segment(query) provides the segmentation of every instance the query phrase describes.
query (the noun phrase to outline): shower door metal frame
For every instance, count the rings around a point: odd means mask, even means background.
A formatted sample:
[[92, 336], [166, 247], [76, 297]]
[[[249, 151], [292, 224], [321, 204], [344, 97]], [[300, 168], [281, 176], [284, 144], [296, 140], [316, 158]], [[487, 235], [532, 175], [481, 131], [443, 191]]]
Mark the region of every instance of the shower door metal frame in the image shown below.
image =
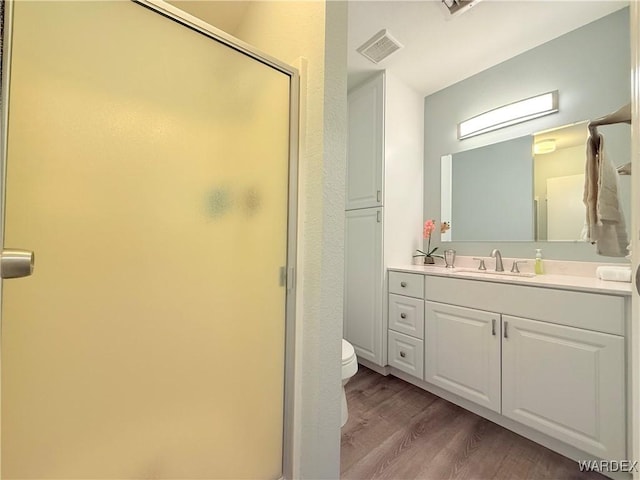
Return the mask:
[[[287, 240], [287, 263], [284, 277], [285, 299], [285, 348], [283, 434], [282, 478], [292, 479], [294, 466], [293, 452], [294, 444], [295, 367], [296, 309], [296, 286], [295, 267], [297, 259], [298, 163], [299, 133], [299, 107], [300, 77], [297, 69], [271, 56], [211, 25], [161, 0], [129, 0], [201, 34], [284, 74], [289, 77], [289, 142]], [[6, 178], [7, 151], [11, 55], [11, 43], [14, 0], [7, 0], [0, 3], [0, 56], [1, 60], [0, 85], [0, 234], [3, 247], [5, 238]], [[1, 322], [2, 285], [0, 280], [0, 340], [2, 336]], [[2, 419], [0, 414], [0, 430], [2, 423]], [[0, 347], [0, 367], [1, 363], [1, 345]]]

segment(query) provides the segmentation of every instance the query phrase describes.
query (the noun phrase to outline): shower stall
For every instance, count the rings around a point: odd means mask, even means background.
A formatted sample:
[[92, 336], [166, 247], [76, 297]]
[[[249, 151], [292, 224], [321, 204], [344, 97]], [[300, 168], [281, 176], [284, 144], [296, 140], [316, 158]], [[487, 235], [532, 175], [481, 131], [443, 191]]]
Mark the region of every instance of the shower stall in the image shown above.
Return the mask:
[[3, 17], [2, 124], [3, 246], [35, 252], [33, 275], [2, 281], [1, 408], [1, 473], [3, 479], [274, 478], [290, 476], [292, 345], [295, 309], [292, 270], [295, 263], [298, 77], [296, 71], [161, 1], [36, 2], [5, 2]]

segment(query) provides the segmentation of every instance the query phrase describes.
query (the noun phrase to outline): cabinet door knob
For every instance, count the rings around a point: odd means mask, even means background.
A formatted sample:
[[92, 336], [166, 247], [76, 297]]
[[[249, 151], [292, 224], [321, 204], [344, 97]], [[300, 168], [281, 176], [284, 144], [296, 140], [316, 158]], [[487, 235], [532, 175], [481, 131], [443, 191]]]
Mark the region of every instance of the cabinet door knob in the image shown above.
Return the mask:
[[407, 284], [406, 282], [402, 282], [401, 281], [400, 286], [404, 288], [405, 286], [406, 288]]
[[400, 356], [403, 358], [407, 357], [406, 356], [405, 352], [401, 351], [400, 352]]
[[508, 338], [508, 322], [506, 321], [504, 321], [504, 334], [503, 334], [505, 339]]
[[405, 314], [407, 313], [401, 313], [400, 316], [402, 319], [405, 319], [407, 315]]
[[492, 319], [492, 335], [495, 336], [496, 334], [496, 319]]

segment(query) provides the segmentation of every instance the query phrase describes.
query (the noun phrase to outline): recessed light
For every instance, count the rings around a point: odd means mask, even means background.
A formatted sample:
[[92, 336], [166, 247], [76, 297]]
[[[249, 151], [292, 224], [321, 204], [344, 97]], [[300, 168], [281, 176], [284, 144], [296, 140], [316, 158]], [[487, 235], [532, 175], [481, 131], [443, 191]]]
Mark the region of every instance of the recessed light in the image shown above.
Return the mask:
[[534, 144], [534, 154], [538, 155], [541, 154], [553, 153], [556, 149], [556, 139], [545, 139], [547, 140], [542, 140]]

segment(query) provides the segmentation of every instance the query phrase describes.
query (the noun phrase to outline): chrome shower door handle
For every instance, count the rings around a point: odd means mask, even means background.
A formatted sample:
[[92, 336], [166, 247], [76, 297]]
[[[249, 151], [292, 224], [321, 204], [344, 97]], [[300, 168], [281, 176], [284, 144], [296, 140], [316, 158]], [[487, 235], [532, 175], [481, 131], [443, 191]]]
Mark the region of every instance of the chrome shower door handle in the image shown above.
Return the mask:
[[6, 279], [26, 277], [31, 275], [34, 269], [35, 257], [32, 251], [16, 249], [4, 249], [0, 255], [0, 274], [1, 278]]

